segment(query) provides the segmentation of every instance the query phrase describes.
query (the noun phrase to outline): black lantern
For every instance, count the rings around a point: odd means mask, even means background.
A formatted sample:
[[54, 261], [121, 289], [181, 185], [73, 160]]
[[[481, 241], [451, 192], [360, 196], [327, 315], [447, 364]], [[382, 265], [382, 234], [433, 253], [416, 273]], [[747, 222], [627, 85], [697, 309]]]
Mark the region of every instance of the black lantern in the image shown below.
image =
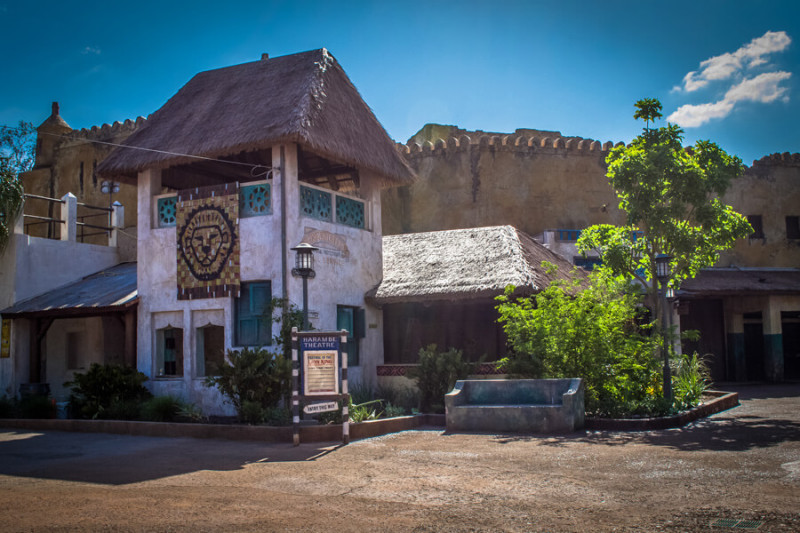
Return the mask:
[[311, 328], [308, 320], [308, 293], [307, 282], [308, 278], [316, 277], [313, 268], [313, 252], [319, 249], [307, 243], [303, 242], [290, 249], [296, 252], [296, 263], [295, 268], [291, 270], [293, 275], [302, 277], [303, 281], [303, 328], [306, 332]]
[[670, 265], [672, 257], [668, 255], [660, 255], [655, 258], [656, 274], [659, 281], [662, 285], [666, 284], [669, 280], [671, 276], [671, 272]]
[[303, 242], [290, 249], [296, 252], [296, 260], [295, 269], [293, 269], [293, 274], [303, 277], [314, 277], [315, 273], [313, 269], [313, 253], [319, 249], [307, 243]]

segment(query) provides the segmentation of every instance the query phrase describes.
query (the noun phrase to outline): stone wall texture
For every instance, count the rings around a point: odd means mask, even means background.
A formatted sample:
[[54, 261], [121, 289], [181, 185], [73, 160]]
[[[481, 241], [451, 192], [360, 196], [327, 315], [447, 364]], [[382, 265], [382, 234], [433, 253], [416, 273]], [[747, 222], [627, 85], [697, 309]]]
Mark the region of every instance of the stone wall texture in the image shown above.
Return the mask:
[[[607, 181], [605, 159], [614, 143], [562, 136], [559, 132], [519, 129], [512, 134], [465, 131], [456, 127], [428, 124], [399, 149], [419, 177], [413, 185], [385, 190], [382, 199], [384, 235], [508, 224], [534, 236], [546, 230], [557, 229], [579, 230], [598, 223], [623, 224], [625, 214], [618, 209], [618, 200]], [[764, 238], [743, 240], [720, 258], [719, 265], [793, 267], [800, 265], [800, 240], [786, 238], [786, 217], [800, 215], [800, 154], [770, 155], [754, 162], [742, 178], [736, 180], [723, 199], [743, 215], [763, 215]]]

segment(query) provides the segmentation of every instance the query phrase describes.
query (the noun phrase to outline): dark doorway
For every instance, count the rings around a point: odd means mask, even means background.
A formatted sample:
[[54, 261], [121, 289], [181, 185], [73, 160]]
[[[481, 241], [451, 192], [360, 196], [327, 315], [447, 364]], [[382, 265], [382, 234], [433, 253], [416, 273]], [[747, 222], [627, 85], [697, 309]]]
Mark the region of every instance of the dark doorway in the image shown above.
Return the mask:
[[781, 313], [782, 325], [783, 349], [784, 363], [784, 377], [787, 379], [800, 379], [800, 312], [785, 312]]
[[765, 371], [764, 348], [763, 326], [760, 312], [756, 313], [744, 313], [744, 344], [747, 375], [746, 379], [760, 381], [766, 378]]
[[681, 331], [696, 330], [700, 331], [700, 339], [696, 341], [683, 341], [683, 353], [690, 354], [696, 352], [701, 356], [705, 356], [711, 372], [712, 381], [722, 381], [729, 379], [726, 362], [725, 337], [723, 318], [723, 308], [722, 301], [718, 299], [709, 299], [707, 300], [692, 300], [685, 304], [688, 308], [688, 313], [681, 315]]

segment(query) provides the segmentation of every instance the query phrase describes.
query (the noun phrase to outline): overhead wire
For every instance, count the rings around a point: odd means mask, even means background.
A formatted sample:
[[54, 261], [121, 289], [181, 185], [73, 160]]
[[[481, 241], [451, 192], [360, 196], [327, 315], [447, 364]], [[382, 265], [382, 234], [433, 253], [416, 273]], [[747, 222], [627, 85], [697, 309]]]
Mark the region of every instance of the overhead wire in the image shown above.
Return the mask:
[[[221, 159], [191, 154], [154, 149], [104, 141], [88, 139], [83, 139], [83, 143], [93, 143], [117, 147], [144, 151], [179, 157], [184, 157], [214, 162], [250, 167], [250, 171], [251, 177], [258, 177], [266, 175], [272, 172], [273, 168], [269, 166]], [[37, 132], [37, 134], [43, 134], [68, 139], [75, 139], [67, 135], [48, 132]], [[25, 133], [25, 129], [11, 126], [2, 126], [2, 129], [19, 131]]]

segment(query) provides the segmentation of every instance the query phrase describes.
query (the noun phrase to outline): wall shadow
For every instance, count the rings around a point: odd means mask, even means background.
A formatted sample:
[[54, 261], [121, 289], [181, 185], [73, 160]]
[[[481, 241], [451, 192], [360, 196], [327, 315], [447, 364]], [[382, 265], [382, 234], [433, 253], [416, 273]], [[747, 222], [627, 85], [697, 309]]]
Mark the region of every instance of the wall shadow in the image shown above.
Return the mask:
[[290, 444], [264, 444], [256, 442], [181, 438], [143, 437], [103, 434], [92, 434], [57, 432], [40, 432], [0, 429], [0, 475], [115, 485], [125, 485], [204, 470], [215, 471], [232, 471], [244, 469], [248, 464], [261, 463], [311, 461], [336, 450], [340, 445], [333, 443], [308, 443], [295, 447]]

